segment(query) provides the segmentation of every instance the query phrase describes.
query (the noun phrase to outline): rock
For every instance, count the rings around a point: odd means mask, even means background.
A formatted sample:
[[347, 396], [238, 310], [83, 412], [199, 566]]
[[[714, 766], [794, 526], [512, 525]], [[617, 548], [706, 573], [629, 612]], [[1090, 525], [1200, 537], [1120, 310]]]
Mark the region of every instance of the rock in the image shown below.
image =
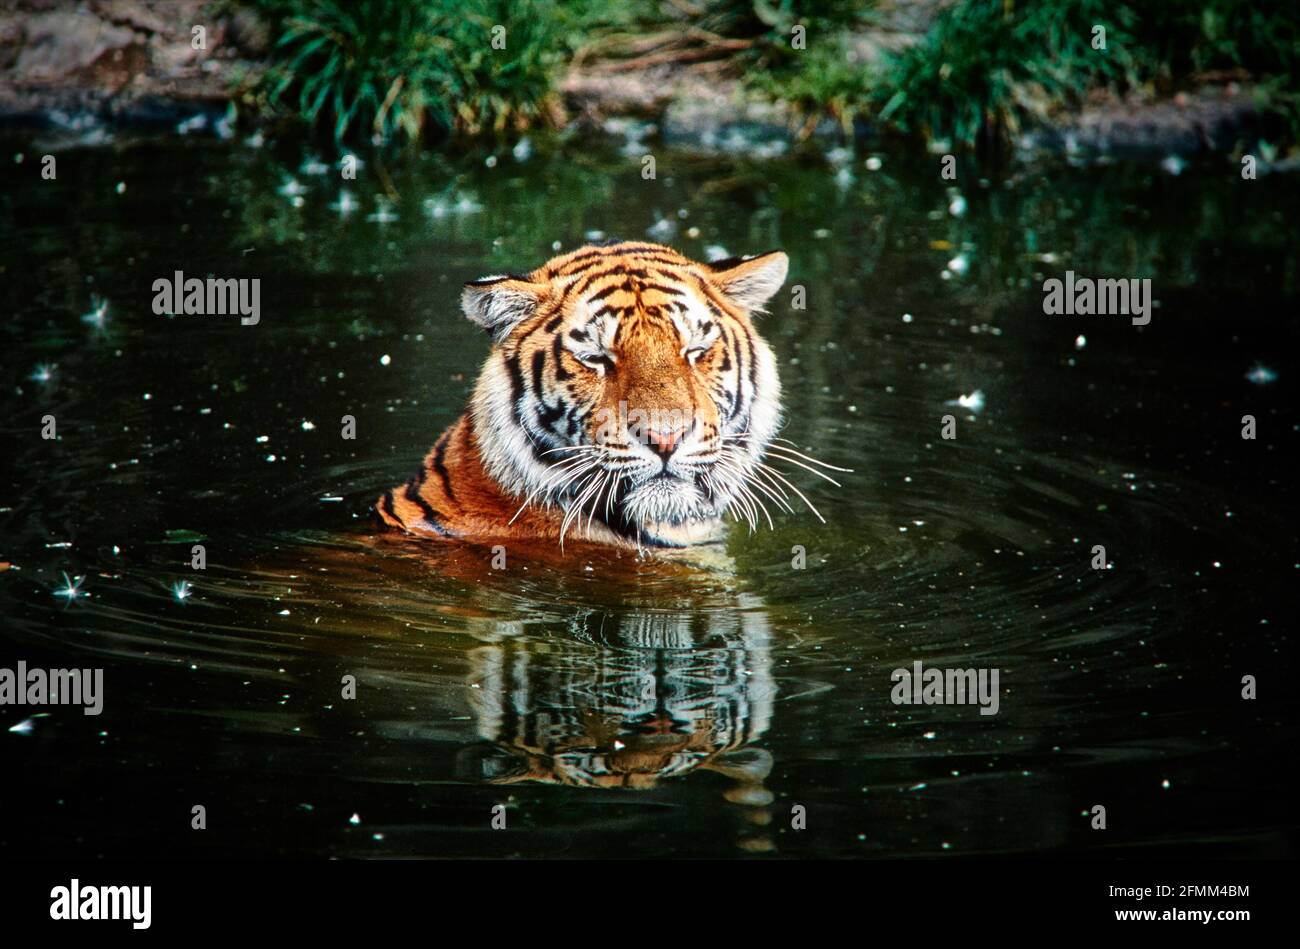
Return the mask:
[[172, 26], [173, 18], [165, 18], [142, 4], [139, 0], [98, 0], [91, 5], [98, 16], [111, 23], [147, 33], [176, 36], [176, 27]]
[[235, 9], [229, 19], [229, 39], [245, 56], [258, 57], [267, 55], [272, 47], [269, 24], [250, 9], [241, 6]]
[[15, 16], [0, 17], [0, 71], [6, 71], [10, 70], [20, 54], [25, 40], [25, 29], [21, 20]]
[[[602, 68], [570, 71], [559, 86], [568, 106], [579, 114], [578, 122], [622, 135], [613, 119], [630, 117], [652, 120], [666, 143], [709, 151], [748, 154], [766, 157], [782, 153], [799, 139], [804, 124], [787, 104], [768, 100], [746, 89], [739, 80], [688, 67], [655, 66], [626, 72]], [[814, 135], [835, 134], [837, 127], [829, 122], [815, 127]]]
[[[0, 18], [0, 120], [47, 126], [56, 130], [78, 129], [106, 120], [131, 124], [175, 124], [199, 113], [222, 113], [235, 93], [235, 76], [247, 87], [265, 67], [244, 58], [243, 38], [265, 50], [266, 32], [256, 14], [241, 6], [236, 12], [219, 0], [87, 0], [75, 7], [57, 0], [18, 0], [17, 11]], [[197, 25], [205, 27], [207, 49], [192, 48], [192, 28]]]
[[783, 153], [797, 139], [799, 124], [791, 108], [785, 104], [763, 100], [747, 93], [739, 81], [726, 82], [691, 80], [683, 83], [665, 109], [661, 122], [663, 139], [667, 143], [738, 154], [753, 153], [761, 158]]
[[1190, 155], [1199, 153], [1230, 151], [1239, 141], [1252, 139], [1258, 132], [1260, 115], [1250, 90], [1234, 86], [1209, 87], [1158, 102], [1105, 100], [1087, 104], [1079, 113], [1067, 116], [1056, 124], [1031, 131], [1022, 137], [1021, 145], [1030, 149], [1125, 155]]
[[52, 13], [29, 17], [25, 23], [22, 48], [11, 70], [21, 81], [35, 84], [50, 83], [82, 77], [102, 76], [110, 86], [118, 88], [128, 80], [130, 67], [140, 68], [144, 55], [144, 37], [129, 29], [112, 25], [88, 13], [79, 11], [68, 13]]
[[566, 102], [591, 124], [598, 125], [611, 116], [627, 116], [648, 117], [657, 116], [675, 95], [675, 70], [668, 67], [658, 67], [649, 69], [622, 73], [605, 70], [574, 70], [567, 74], [560, 83], [559, 90]]

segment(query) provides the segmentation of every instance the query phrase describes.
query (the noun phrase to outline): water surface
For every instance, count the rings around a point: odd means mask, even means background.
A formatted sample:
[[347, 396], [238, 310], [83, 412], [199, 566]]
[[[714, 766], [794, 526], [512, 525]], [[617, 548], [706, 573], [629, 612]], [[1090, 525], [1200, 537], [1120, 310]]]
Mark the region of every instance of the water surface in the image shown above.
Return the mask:
[[[1298, 735], [1282, 706], [1290, 678], [1296, 554], [1294, 478], [1298, 181], [1278, 175], [1244, 183], [1225, 167], [1035, 165], [983, 179], [964, 168], [956, 189], [927, 157], [886, 154], [875, 171], [859, 155], [836, 166], [814, 156], [758, 161], [659, 150], [657, 181], [615, 143], [559, 142], [531, 153], [365, 164], [356, 183], [304, 170], [305, 148], [177, 141], [60, 150], [57, 181], [39, 181], [40, 142], [8, 140], [2, 202], [4, 471], [0, 483], [0, 663], [105, 668], [105, 714], [0, 707], [0, 852], [8, 855], [651, 856], [851, 856], [1031, 852], [1289, 854], [1296, 827], [1283, 765]], [[489, 550], [376, 536], [366, 509], [378, 490], [404, 479], [463, 406], [489, 342], [457, 313], [461, 281], [528, 268], [591, 237], [651, 235], [699, 258], [785, 248], [807, 308], [781, 293], [760, 325], [780, 358], [790, 440], [852, 473], [839, 489], [807, 476], [797, 481], [820, 511], [731, 531], [729, 567], [704, 571], [575, 546], [560, 557], [518, 555], [494, 572]], [[1145, 328], [1122, 317], [1046, 317], [1041, 283], [1065, 272], [1152, 279], [1159, 306]], [[151, 284], [173, 273], [261, 278], [262, 320], [154, 315]], [[892, 704], [890, 672], [914, 663], [1000, 669], [1000, 710]], [[1109, 830], [1091, 831], [1086, 810], [1107, 805]], [[1260, 677], [1260, 700], [1240, 699], [1245, 674]], [[208, 830], [190, 830], [193, 805], [207, 807]], [[493, 805], [506, 804], [507, 831], [490, 829]], [[207, 570], [189, 568], [194, 542], [207, 549]], [[58, 441], [39, 437], [45, 415], [57, 418]], [[341, 416], [357, 418], [357, 439], [340, 438]], [[1240, 437], [1245, 414], [1257, 418], [1258, 438]], [[806, 807], [807, 830], [791, 828], [793, 806]], [[957, 438], [940, 438], [943, 415], [954, 415]], [[1091, 567], [1099, 543], [1110, 569]]]

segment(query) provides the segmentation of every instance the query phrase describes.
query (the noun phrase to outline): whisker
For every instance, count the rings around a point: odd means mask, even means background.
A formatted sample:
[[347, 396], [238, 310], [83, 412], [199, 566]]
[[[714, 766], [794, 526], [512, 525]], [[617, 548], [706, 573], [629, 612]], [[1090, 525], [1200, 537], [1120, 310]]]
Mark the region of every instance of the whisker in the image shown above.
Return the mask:
[[714, 473], [719, 478], [716, 482], [721, 489], [714, 493], [729, 495], [727, 502], [727, 511], [738, 524], [740, 524], [740, 500], [736, 499], [735, 478], [718, 468]]
[[[775, 503], [779, 508], [787, 513], [793, 514], [794, 510], [789, 504], [786, 498], [776, 494], [773, 487], [780, 492], [779, 484], [770, 486], [755, 476], [747, 481], [748, 486], [758, 489]], [[765, 475], [760, 470], [755, 475]]]
[[[770, 529], [774, 530], [774, 524], [770, 513], [766, 506], [760, 498], [752, 492], [747, 484], [741, 483], [737, 485], [745, 494], [752, 504], [757, 506], [768, 521]], [[751, 523], [751, 532], [757, 529], [756, 517]]]
[[[778, 453], [780, 449], [777, 449], [772, 446], [768, 446], [765, 452], [775, 459], [793, 464], [810, 472], [837, 487], [843, 487], [840, 483], [833, 478], [814, 468], [795, 459]], [[846, 470], [844, 469], [834, 469], [837, 470]]]
[[746, 519], [750, 526], [751, 532], [757, 529], [758, 512], [754, 503], [755, 499], [752, 493], [745, 486], [737, 472], [723, 470], [728, 475], [734, 501], [745, 514]]
[[[852, 474], [855, 470], [829, 464], [785, 445], [793, 445], [797, 444], [785, 438], [772, 438], [769, 442], [782, 442], [787, 444], [779, 445], [767, 444], [764, 450], [773, 451], [778, 451], [826, 469]], [[747, 433], [741, 433], [736, 435], [722, 435], [724, 440], [728, 439], [749, 441], [753, 438]]]
[[[756, 469], [754, 473], [755, 475], [755, 484], [763, 483], [772, 491], [779, 495], [779, 500], [783, 502], [787, 505], [787, 509], [793, 514], [793, 508], [789, 506], [789, 496], [782, 486], [761, 469]], [[778, 500], [775, 496], [773, 500]]]
[[[578, 475], [597, 465], [599, 461], [580, 456], [575, 456], [560, 461], [548, 467], [541, 485], [528, 495], [508, 524], [512, 524], [535, 497], [543, 493], [547, 495], [561, 488], [572, 480], [572, 476]], [[565, 475], [572, 475], [564, 480], [558, 485], [553, 485], [554, 480]]]
[[[764, 483], [779, 495], [782, 501], [789, 502], [789, 496], [781, 485], [766, 475], [761, 468], [755, 468], [753, 473], [755, 477], [763, 479]], [[721, 454], [730, 460], [734, 467], [741, 468], [752, 461], [747, 457], [735, 452], [735, 450], [725, 446]], [[792, 509], [787, 508], [792, 513]]]
[[779, 483], [770, 478], [761, 468], [756, 468], [751, 472], [744, 471], [744, 466], [750, 460], [724, 447], [719, 463], [728, 465], [734, 474], [744, 479], [751, 486], [759, 489], [764, 493], [786, 512], [793, 514], [794, 510], [789, 504], [789, 496]]
[[614, 498], [617, 494], [619, 486], [625, 477], [621, 472], [611, 471], [614, 476], [611, 483], [611, 487], [606, 496], [605, 509], [605, 518], [607, 522], [611, 514], [611, 506]]
[[583, 444], [572, 446], [563, 446], [552, 448], [540, 453], [543, 455], [564, 451], [571, 452], [595, 452], [603, 450], [603, 446]]
[[[604, 484], [607, 479], [608, 473], [605, 469], [601, 469], [590, 481], [587, 486], [575, 501], [572, 510], [576, 515], [574, 519], [575, 524], [580, 525], [583, 512], [589, 500], [593, 503], [593, 513], [595, 503], [598, 499]], [[586, 536], [590, 540], [590, 528], [591, 522], [589, 517]]]
[[760, 497], [752, 493], [751, 488], [757, 488], [769, 497], [783, 509], [790, 513], [794, 513], [785, 502], [760, 482], [753, 480], [728, 462], [720, 460], [716, 463], [733, 476], [733, 482], [739, 489], [744, 490], [749, 497], [758, 504], [769, 522], [769, 526], [774, 530], [774, 524], [770, 513]]
[[591, 506], [591, 510], [588, 516], [586, 533], [589, 540], [591, 536], [591, 529], [594, 517], [599, 505], [601, 494], [605, 492], [615, 473], [607, 470], [601, 480], [599, 489], [592, 499]]
[[561, 527], [560, 536], [560, 546], [563, 550], [565, 536], [569, 525], [575, 517], [580, 516], [583, 507], [589, 494], [604, 476], [604, 470], [599, 468], [576, 490], [578, 495], [566, 511]]
[[785, 477], [783, 473], [772, 467], [761, 462], [757, 462], [758, 466], [771, 474], [792, 490], [808, 507], [822, 523], [826, 523], [825, 519], [802, 491]]

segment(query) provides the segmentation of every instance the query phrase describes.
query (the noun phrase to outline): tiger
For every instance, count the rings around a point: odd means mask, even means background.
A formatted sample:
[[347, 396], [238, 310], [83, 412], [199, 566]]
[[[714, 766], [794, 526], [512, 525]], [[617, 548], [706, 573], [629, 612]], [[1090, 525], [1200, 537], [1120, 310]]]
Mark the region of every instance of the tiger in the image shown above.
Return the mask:
[[482, 758], [480, 776], [501, 784], [531, 782], [589, 788], [646, 790], [698, 770], [718, 771], [736, 783], [726, 794], [734, 802], [761, 806], [773, 798], [762, 784], [772, 768], [771, 754], [757, 745], [771, 724], [778, 687], [772, 672], [771, 630], [761, 599], [742, 593], [734, 604], [705, 612], [634, 608], [626, 612], [579, 609], [562, 635], [530, 634], [499, 621], [474, 633], [486, 643], [472, 650], [469, 697], [480, 736], [508, 755]]
[[437, 439], [414, 478], [383, 493], [373, 507], [383, 525], [423, 537], [477, 541], [500, 539], [564, 543], [567, 534], [597, 544], [634, 548], [682, 548], [719, 541], [726, 514], [753, 527], [763, 515], [771, 523], [769, 502], [789, 512], [791, 491], [820, 516], [807, 497], [768, 461], [778, 457], [810, 470], [817, 462], [775, 438], [782, 421], [781, 389], [774, 352], [755, 329], [754, 319], [786, 281], [789, 259], [782, 250], [699, 263], [667, 246], [645, 242], [616, 241], [579, 247], [529, 272], [488, 276], [465, 284], [460, 298], [465, 317], [488, 333], [492, 345], [464, 413]]

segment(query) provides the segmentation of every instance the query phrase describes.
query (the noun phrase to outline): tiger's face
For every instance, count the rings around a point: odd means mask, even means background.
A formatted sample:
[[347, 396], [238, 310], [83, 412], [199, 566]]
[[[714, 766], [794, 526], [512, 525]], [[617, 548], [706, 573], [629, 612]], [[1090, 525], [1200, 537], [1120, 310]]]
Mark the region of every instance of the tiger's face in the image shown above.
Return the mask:
[[780, 389], [774, 357], [750, 320], [786, 280], [788, 258], [781, 252], [703, 264], [654, 243], [621, 243], [585, 247], [554, 259], [529, 274], [487, 277], [467, 285], [461, 302], [468, 318], [491, 332], [495, 345], [477, 386], [471, 409], [488, 473], [527, 504], [559, 504], [565, 512], [564, 530], [608, 531], [637, 544], [680, 546], [712, 538], [723, 515], [737, 506], [753, 522], [756, 486], [764, 483], [762, 457], [778, 426]]

